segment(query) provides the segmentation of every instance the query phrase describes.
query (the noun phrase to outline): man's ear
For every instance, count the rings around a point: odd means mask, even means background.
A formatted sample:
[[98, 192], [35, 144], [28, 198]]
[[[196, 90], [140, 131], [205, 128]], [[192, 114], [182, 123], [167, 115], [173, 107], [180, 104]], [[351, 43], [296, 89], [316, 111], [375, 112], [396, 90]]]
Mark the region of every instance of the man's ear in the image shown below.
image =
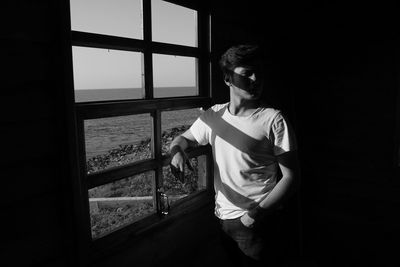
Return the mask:
[[230, 76], [226, 74], [224, 76], [224, 81], [226, 85], [230, 86], [231, 84], [230, 80]]

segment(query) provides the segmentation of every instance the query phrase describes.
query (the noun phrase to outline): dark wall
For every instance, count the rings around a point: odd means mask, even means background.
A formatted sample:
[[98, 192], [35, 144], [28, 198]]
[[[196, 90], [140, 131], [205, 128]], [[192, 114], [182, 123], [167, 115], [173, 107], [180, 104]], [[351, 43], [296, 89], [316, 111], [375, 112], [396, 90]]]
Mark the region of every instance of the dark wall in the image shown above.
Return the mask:
[[62, 54], [59, 35], [59, 20], [56, 1], [6, 1], [2, 7], [4, 27], [1, 37], [3, 54], [1, 84], [2, 152], [1, 174], [2, 180], [2, 219], [3, 227], [1, 255], [1, 266], [12, 266], [67, 266], [72, 254], [71, 224], [67, 201], [69, 196], [67, 192], [66, 182], [69, 178], [66, 130], [62, 76], [62, 66], [60, 59]]
[[296, 46], [293, 64], [297, 72], [296, 79], [293, 83], [295, 90], [295, 106], [303, 174], [303, 196], [305, 251], [316, 256], [323, 265], [355, 265], [366, 264], [378, 266], [388, 266], [397, 262], [393, 246], [398, 235], [398, 227], [399, 221], [396, 215], [399, 205], [399, 183], [395, 167], [395, 152], [396, 100], [399, 93], [396, 57], [398, 50], [398, 31], [395, 27], [395, 15], [392, 7], [379, 4], [373, 6], [325, 3], [321, 5], [313, 5], [305, 6], [300, 30], [295, 34]]

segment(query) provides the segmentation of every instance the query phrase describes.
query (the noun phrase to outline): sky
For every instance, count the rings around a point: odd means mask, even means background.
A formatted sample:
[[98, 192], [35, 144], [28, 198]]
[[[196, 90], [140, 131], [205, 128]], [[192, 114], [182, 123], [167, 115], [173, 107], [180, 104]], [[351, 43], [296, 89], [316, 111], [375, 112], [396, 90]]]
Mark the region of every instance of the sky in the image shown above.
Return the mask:
[[[142, 54], [137, 52], [79, 47], [73, 46], [74, 85], [76, 90], [83, 89], [137, 88], [141, 88], [143, 83]], [[143, 39], [142, 8], [142, 0], [70, 0], [71, 12], [71, 26], [72, 30], [139, 39]], [[159, 0], [152, 0], [152, 41], [192, 46], [197, 46], [197, 12], [193, 10]], [[153, 73], [154, 87], [196, 86], [195, 59], [187, 57], [153, 54]]]

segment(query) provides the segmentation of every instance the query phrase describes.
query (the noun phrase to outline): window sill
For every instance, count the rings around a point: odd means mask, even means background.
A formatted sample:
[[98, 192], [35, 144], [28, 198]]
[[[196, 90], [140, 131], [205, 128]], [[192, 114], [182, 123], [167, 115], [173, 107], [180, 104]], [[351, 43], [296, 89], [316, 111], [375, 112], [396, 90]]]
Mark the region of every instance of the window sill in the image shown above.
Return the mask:
[[92, 241], [89, 248], [90, 262], [94, 262], [104, 257], [110, 256], [129, 247], [133, 244], [139, 242], [144, 241], [148, 235], [158, 231], [162, 228], [167, 228], [188, 215], [196, 212], [208, 206], [213, 204], [214, 199], [210, 188], [196, 193], [181, 200], [176, 202], [172, 207], [168, 215], [153, 214], [141, 220], [123, 228], [119, 229], [112, 233], [101, 238]]

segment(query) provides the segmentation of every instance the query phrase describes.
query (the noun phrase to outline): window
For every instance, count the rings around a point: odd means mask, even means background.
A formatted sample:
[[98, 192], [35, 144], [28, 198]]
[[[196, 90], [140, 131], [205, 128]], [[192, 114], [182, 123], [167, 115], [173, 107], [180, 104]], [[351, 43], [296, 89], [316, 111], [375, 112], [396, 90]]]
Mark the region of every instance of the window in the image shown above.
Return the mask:
[[211, 154], [209, 147], [197, 147], [188, 152], [194, 170], [186, 170], [184, 180], [180, 181], [174, 178], [170, 172], [168, 148], [174, 137], [186, 130], [210, 103], [210, 80], [209, 16], [205, 10], [199, 7], [186, 7], [162, 0], [120, 0], [116, 1], [96, 0], [70, 0], [71, 30], [71, 51], [73, 67], [73, 80], [79, 151], [79, 166], [78, 199], [82, 207], [80, 212], [87, 234], [82, 242], [87, 242], [97, 249], [106, 249], [108, 244], [122, 236], [162, 222], [184, 210], [189, 209], [196, 203], [202, 202], [210, 196]]

